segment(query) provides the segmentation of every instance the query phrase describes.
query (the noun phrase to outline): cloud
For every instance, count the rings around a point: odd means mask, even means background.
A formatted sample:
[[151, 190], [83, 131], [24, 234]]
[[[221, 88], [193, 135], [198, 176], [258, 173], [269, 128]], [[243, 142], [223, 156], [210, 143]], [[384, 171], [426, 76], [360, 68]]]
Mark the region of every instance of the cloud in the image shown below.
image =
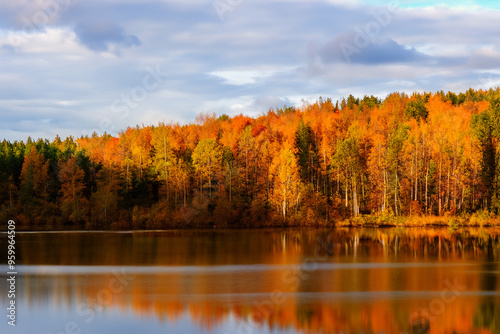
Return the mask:
[[98, 22], [82, 22], [77, 25], [74, 30], [80, 42], [93, 51], [107, 51], [114, 45], [128, 48], [132, 46], [137, 46], [141, 44], [139, 38], [133, 35], [128, 35], [122, 27], [112, 22], [100, 21]]
[[232, 85], [245, 85], [250, 84], [261, 83], [265, 80], [274, 76], [289, 72], [294, 68], [288, 67], [280, 67], [282, 68], [273, 67], [273, 70], [267, 69], [243, 70], [232, 70], [214, 71], [207, 74], [223, 79], [225, 83]]
[[80, 1], [78, 0], [42, 0], [38, 1], [24, 0], [18, 0], [16, 1], [2, 1], [0, 4], [0, 27], [7, 27], [26, 32], [30, 32], [42, 30], [46, 27], [56, 25], [64, 11], [75, 1]]
[[[61, 135], [109, 131], [112, 135], [129, 126], [163, 120], [191, 122], [198, 112], [257, 115], [273, 107], [301, 104], [303, 99], [312, 102], [320, 96], [335, 100], [351, 93], [360, 96], [373, 94], [382, 97], [393, 91], [465, 90], [472, 87], [497, 85], [500, 74], [500, 11], [480, 7], [434, 6], [403, 5], [366, 45], [355, 39], [357, 27], [366, 32], [369, 23], [377, 21], [374, 15], [387, 9], [387, 0], [358, 0], [354, 3], [337, 0], [267, 0], [243, 1], [220, 20], [211, 0], [177, 0], [19, 0], [0, 3], [0, 99], [1, 134], [9, 139], [26, 139], [27, 135], [53, 137], [57, 133]], [[158, 66], [169, 74], [158, 88], [130, 110], [125, 120], [111, 110], [112, 102], [130, 94], [135, 87], [141, 87], [149, 69]], [[342, 42], [353, 47], [349, 63], [340, 47]], [[37, 29], [23, 28], [25, 19], [40, 23]], [[111, 119], [113, 129], [101, 127], [103, 118]], [[55, 2], [60, 4], [59, 8], [40, 7]], [[63, 101], [76, 101], [70, 105]]]
[[264, 111], [273, 108], [280, 108], [286, 105], [287, 106], [291, 105], [291, 101], [287, 98], [281, 98], [274, 96], [260, 96], [256, 98], [255, 99], [253, 105], [256, 109]]
[[413, 48], [402, 45], [391, 39], [387, 38], [370, 39], [363, 34], [352, 32], [339, 34], [323, 46], [319, 51], [318, 55], [323, 63], [331, 63], [336, 62], [372, 65], [392, 63], [403, 63], [421, 61], [427, 60], [429, 57]]
[[473, 52], [468, 60], [467, 64], [470, 68], [483, 69], [487, 69], [496, 68], [500, 67], [500, 52], [492, 45], [483, 47]]
[[228, 70], [224, 71], [215, 71], [207, 74], [218, 77], [223, 79], [225, 83], [232, 85], [241, 85], [254, 84], [257, 80], [263, 78], [268, 77], [272, 74], [263, 72], [255, 71], [235, 71]]

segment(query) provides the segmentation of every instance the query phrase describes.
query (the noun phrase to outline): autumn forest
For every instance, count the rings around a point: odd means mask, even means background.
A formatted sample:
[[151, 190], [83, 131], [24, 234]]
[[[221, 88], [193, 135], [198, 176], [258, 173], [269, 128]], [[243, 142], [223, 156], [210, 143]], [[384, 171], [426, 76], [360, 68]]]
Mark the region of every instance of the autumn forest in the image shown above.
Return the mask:
[[349, 97], [336, 102], [320, 98], [317, 102], [271, 110], [256, 117], [201, 114], [192, 125], [162, 124], [127, 128], [117, 136], [94, 134], [76, 139], [71, 137], [10, 142], [4, 139], [0, 146], [0, 214], [3, 223], [14, 218], [22, 229], [84, 228], [93, 229], [142, 229], [208, 227], [319, 226], [332, 226], [341, 222], [363, 222], [364, 217], [388, 217], [396, 222], [401, 217], [445, 217], [448, 221], [458, 217], [466, 222], [479, 215], [493, 217], [500, 211], [500, 92], [499, 88], [487, 90], [469, 90], [465, 93], [392, 93], [383, 100], [373, 96]]

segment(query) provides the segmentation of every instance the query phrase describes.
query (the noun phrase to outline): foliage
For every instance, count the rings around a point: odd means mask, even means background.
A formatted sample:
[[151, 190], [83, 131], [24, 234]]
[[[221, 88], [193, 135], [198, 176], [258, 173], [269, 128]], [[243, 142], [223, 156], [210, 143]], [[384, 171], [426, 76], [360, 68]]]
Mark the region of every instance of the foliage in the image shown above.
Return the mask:
[[315, 103], [272, 110], [257, 117], [201, 114], [193, 125], [161, 124], [126, 129], [117, 136], [94, 134], [76, 139], [72, 137], [11, 142], [4, 140], [0, 144], [0, 210], [0, 218], [17, 219], [23, 228], [145, 228], [290, 225], [327, 226], [334, 224], [403, 225], [439, 224], [448, 221], [450, 226], [494, 224], [500, 207], [500, 89], [470, 90], [464, 93], [392, 93], [382, 100], [373, 96], [355, 97], [351, 95], [337, 103], [321, 98]]

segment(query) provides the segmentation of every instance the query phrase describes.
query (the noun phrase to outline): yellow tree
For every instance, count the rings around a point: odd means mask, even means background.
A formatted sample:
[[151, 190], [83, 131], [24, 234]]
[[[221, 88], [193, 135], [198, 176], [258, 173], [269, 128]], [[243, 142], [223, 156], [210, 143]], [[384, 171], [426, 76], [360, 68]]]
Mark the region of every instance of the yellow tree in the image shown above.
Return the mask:
[[274, 158], [271, 167], [271, 176], [273, 180], [274, 187], [274, 191], [271, 197], [271, 202], [281, 214], [285, 221], [289, 215], [289, 210], [293, 205], [297, 209], [300, 203], [302, 186], [301, 185], [299, 169], [296, 156], [291, 147], [286, 143], [279, 155]]
[[134, 160], [135, 160], [139, 170], [139, 181], [142, 181], [144, 172], [143, 171], [148, 168], [151, 163], [150, 158], [152, 146], [151, 147], [152, 135], [152, 131], [150, 127], [146, 127], [141, 129], [137, 128], [135, 131], [136, 135], [134, 137], [135, 140], [133, 141], [131, 146], [131, 150]]
[[418, 196], [419, 178], [422, 174], [421, 169], [421, 162], [419, 158], [419, 153], [422, 149], [420, 142], [421, 133], [418, 121], [414, 118], [412, 118], [404, 125], [407, 125], [407, 138], [403, 141], [399, 159], [399, 165], [401, 173], [400, 186], [400, 193], [402, 201], [402, 206], [405, 213], [411, 214], [421, 214], [421, 206], [418, 200]]
[[208, 180], [209, 197], [212, 197], [212, 180], [218, 175], [221, 170], [222, 160], [222, 151], [219, 145], [212, 139], [203, 139], [197, 145], [192, 155], [193, 166], [199, 177], [200, 187], [200, 192], [202, 189], [204, 180]]
[[338, 141], [335, 154], [332, 158], [332, 167], [339, 177], [339, 181], [343, 186], [346, 207], [351, 203], [352, 212], [355, 216], [359, 214], [360, 198], [363, 192], [363, 165], [361, 159], [361, 152], [360, 147], [361, 139], [361, 130], [356, 122], [349, 127], [346, 138]]
[[174, 203], [177, 208], [178, 198], [182, 192], [183, 202], [184, 207], [186, 206], [188, 187], [189, 189], [189, 176], [190, 170], [188, 164], [181, 158], [175, 158], [172, 168], [172, 175], [175, 177], [172, 177], [172, 187], [174, 194]]
[[172, 168], [175, 163], [175, 158], [172, 146], [171, 128], [164, 125], [163, 123], [153, 130], [151, 143], [154, 151], [153, 162], [154, 168], [158, 176], [158, 180], [163, 184], [166, 194], [167, 200], [169, 199]]
[[370, 206], [372, 210], [376, 210], [384, 212], [388, 205], [387, 201], [388, 185], [388, 173], [385, 161], [390, 130], [388, 121], [391, 117], [390, 111], [387, 107], [381, 108], [375, 107], [371, 112], [370, 116], [371, 118], [368, 136], [371, 148], [368, 154], [367, 163], [367, 173], [370, 184], [369, 198], [370, 196]]
[[464, 147], [464, 141], [470, 122], [470, 115], [460, 107], [455, 107], [449, 102], [443, 102], [438, 95], [434, 95], [427, 104], [429, 111], [429, 124], [433, 133], [433, 143], [434, 159], [438, 166], [438, 211], [440, 215], [446, 210], [456, 211], [460, 190], [460, 179], [459, 175], [465, 172], [459, 170], [462, 158]]

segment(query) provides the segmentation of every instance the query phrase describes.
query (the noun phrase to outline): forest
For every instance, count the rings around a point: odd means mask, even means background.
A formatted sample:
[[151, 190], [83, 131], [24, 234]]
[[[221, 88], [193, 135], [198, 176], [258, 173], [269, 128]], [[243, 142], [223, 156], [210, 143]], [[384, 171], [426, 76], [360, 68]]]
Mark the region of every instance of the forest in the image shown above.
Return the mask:
[[304, 102], [302, 106], [272, 109], [256, 117], [200, 114], [193, 124], [164, 124], [130, 127], [115, 136], [95, 133], [87, 136], [10, 142], [4, 139], [0, 146], [0, 218], [4, 226], [9, 218], [16, 220], [18, 227], [26, 229], [148, 229], [209, 227], [334, 226], [339, 224], [396, 222], [421, 221], [433, 216], [433, 221], [474, 223], [479, 218], [494, 222], [500, 211], [500, 88], [486, 90], [469, 90], [464, 93], [392, 93], [383, 100], [373, 96], [355, 97], [351, 95], [339, 101], [321, 98], [313, 104]]

